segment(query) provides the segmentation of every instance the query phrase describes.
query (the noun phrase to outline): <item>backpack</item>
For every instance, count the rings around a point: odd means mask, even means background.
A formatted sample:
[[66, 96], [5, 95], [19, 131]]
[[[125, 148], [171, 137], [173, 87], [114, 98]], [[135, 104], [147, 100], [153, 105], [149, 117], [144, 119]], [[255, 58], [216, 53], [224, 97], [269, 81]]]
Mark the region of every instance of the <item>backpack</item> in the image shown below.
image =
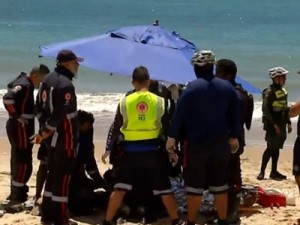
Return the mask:
[[250, 130], [252, 122], [252, 118], [254, 109], [254, 100], [253, 95], [249, 93], [239, 84], [238, 83], [235, 87], [242, 102], [242, 109], [243, 121], [248, 131], [249, 130]]

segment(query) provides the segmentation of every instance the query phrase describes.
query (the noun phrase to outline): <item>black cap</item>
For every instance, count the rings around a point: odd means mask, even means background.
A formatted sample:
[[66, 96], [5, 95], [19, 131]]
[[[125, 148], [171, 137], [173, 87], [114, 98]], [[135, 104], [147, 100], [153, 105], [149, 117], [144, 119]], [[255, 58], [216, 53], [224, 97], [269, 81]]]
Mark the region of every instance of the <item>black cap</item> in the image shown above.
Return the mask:
[[59, 51], [56, 60], [57, 58], [57, 62], [66, 62], [74, 60], [77, 60], [79, 62], [83, 62], [84, 60], [85, 59], [76, 56], [75, 53], [70, 50], [62, 50], [60, 51]]

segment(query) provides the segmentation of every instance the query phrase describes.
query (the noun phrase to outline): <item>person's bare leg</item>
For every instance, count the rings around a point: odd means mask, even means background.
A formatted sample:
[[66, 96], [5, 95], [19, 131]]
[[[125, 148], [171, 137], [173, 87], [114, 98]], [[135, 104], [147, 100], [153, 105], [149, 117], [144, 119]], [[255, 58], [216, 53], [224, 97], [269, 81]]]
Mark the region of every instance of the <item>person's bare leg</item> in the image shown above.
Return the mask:
[[198, 211], [201, 205], [202, 200], [202, 196], [194, 195], [187, 195], [187, 210], [188, 210], [187, 214], [187, 218], [188, 222], [193, 223], [195, 223], [197, 219], [198, 215]]
[[161, 196], [163, 204], [164, 204], [171, 219], [171, 220], [175, 220], [179, 218], [178, 215], [176, 203], [175, 199], [173, 194], [166, 194], [168, 195], [163, 195]]
[[45, 183], [48, 171], [47, 165], [43, 164], [41, 160], [39, 167], [38, 172], [37, 170], [36, 181], [36, 189], [35, 200], [36, 204], [37, 202], [41, 197], [41, 194]]
[[113, 191], [110, 197], [106, 214], [105, 220], [109, 222], [111, 222], [113, 219], [117, 211], [121, 205], [125, 194], [126, 194], [126, 191], [120, 190], [117, 190]]
[[227, 218], [227, 214], [228, 200], [228, 196], [227, 191], [226, 193], [214, 194], [214, 202], [216, 209], [217, 207], [218, 216], [220, 220], [226, 220]]
[[295, 180], [297, 184], [299, 192], [300, 195], [300, 176], [296, 175], [295, 176]]

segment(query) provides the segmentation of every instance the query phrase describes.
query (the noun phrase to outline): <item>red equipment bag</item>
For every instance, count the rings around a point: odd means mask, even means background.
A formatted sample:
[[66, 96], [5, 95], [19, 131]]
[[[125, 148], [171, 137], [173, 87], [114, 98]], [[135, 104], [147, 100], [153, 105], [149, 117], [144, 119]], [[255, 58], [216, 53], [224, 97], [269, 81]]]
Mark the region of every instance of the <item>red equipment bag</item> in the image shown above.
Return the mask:
[[257, 203], [264, 207], [271, 207], [271, 208], [275, 207], [279, 208], [281, 206], [286, 206], [286, 196], [283, 194], [273, 189], [264, 189], [260, 187], [258, 189], [258, 199]]

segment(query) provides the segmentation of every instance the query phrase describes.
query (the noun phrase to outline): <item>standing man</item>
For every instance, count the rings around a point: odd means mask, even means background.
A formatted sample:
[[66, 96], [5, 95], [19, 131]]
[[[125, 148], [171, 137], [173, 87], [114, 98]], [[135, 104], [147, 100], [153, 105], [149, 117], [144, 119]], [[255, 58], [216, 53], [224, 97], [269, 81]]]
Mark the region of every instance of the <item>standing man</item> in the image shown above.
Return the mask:
[[195, 53], [192, 59], [192, 63], [197, 79], [189, 83], [180, 98], [172, 120], [166, 147], [171, 155], [176, 149], [176, 138], [178, 138], [180, 127], [183, 127], [186, 139], [184, 157], [184, 177], [187, 195], [187, 203], [188, 207], [187, 220], [187, 225], [195, 225], [199, 209], [202, 199], [203, 190], [208, 186], [210, 191], [215, 195], [215, 203], [218, 213], [218, 225], [227, 224], [227, 204], [228, 174], [227, 172], [230, 153], [237, 151], [239, 146], [237, 137], [239, 133], [240, 121], [239, 119], [240, 115], [239, 101], [236, 92], [230, 83], [217, 77], [215, 77], [213, 73], [215, 61], [215, 55], [209, 50], [203, 50]]
[[7, 199], [7, 203], [14, 204], [25, 202], [27, 199], [28, 186], [26, 185], [32, 173], [32, 149], [33, 145], [27, 140], [34, 134], [34, 119], [35, 115], [34, 96], [34, 88], [37, 88], [45, 75], [49, 73], [48, 67], [42, 64], [38, 66], [33, 67], [29, 75], [23, 72], [15, 79], [7, 85], [8, 91], [3, 97], [3, 103], [9, 115], [9, 118], [6, 125], [6, 130], [11, 146], [11, 159], [10, 163], [11, 169], [11, 192]]
[[68, 218], [67, 206], [68, 196], [68, 188], [71, 172], [76, 155], [77, 141], [77, 102], [75, 93], [75, 89], [72, 83], [72, 79], [77, 76], [79, 64], [83, 59], [76, 56], [72, 51], [66, 50], [61, 50], [57, 56], [57, 66], [54, 71], [47, 75], [40, 86], [38, 102], [41, 117], [40, 120], [41, 121], [39, 134], [32, 137], [32, 142], [40, 144], [43, 140], [47, 149], [48, 161], [48, 167], [49, 171], [47, 177], [41, 206], [42, 214], [41, 221], [46, 224], [65, 225], [70, 224]]
[[263, 103], [262, 107], [263, 115], [262, 120], [264, 125], [264, 129], [266, 132], [265, 139], [267, 143], [267, 147], [263, 154], [262, 159], [261, 169], [257, 179], [260, 180], [264, 179], [265, 175], [265, 170], [267, 166], [269, 159], [272, 158], [272, 166], [270, 176], [271, 179], [279, 181], [286, 179], [286, 176], [278, 172], [277, 167], [279, 156], [279, 151], [283, 146], [287, 136], [286, 129], [288, 129], [289, 134], [292, 130], [291, 122], [288, 115], [289, 106], [288, 108], [288, 93], [283, 87], [286, 81], [286, 76], [288, 72], [285, 68], [281, 67], [274, 67], [269, 70], [269, 76], [273, 81], [271, 85], [263, 90]]
[[[131, 191], [134, 185], [143, 182], [150, 187], [155, 195], [160, 195], [165, 206], [171, 218], [173, 225], [182, 223], [178, 216], [175, 199], [171, 190], [171, 185], [168, 176], [166, 167], [165, 152], [160, 147], [160, 142], [159, 138], [163, 128], [161, 120], [165, 112], [165, 107], [164, 99], [148, 91], [150, 83], [150, 78], [147, 69], [141, 65], [133, 70], [132, 83], [135, 88], [135, 92], [121, 99], [117, 112], [114, 125], [115, 131], [120, 131], [123, 139], [122, 144], [123, 153], [118, 163], [118, 169], [116, 173], [116, 182], [110, 198], [106, 215], [103, 225], [107, 225], [112, 224], [112, 221], [125, 196], [126, 192]], [[176, 160], [175, 154], [170, 154], [170, 158]], [[109, 154], [104, 154], [102, 157], [103, 161]]]
[[230, 82], [235, 89], [238, 95], [240, 101], [241, 111], [241, 117], [240, 132], [238, 136], [239, 143], [239, 147], [238, 151], [234, 154], [230, 154], [229, 167], [229, 180], [228, 203], [228, 212], [229, 218], [233, 221], [239, 220], [238, 216], [239, 198], [237, 195], [240, 191], [242, 184], [242, 180], [240, 156], [244, 151], [245, 141], [245, 132], [244, 125], [248, 131], [250, 129], [251, 125], [254, 106], [253, 96], [246, 91], [242, 86], [235, 81], [237, 72], [237, 66], [232, 60], [228, 59], [221, 59], [217, 61], [216, 70], [216, 76], [221, 78]]
[[293, 155], [293, 174], [298, 187], [299, 193], [300, 195], [300, 116], [299, 118], [300, 110], [300, 101], [298, 101], [293, 105], [292, 105], [289, 112], [289, 116], [290, 118], [298, 116], [297, 129], [297, 137], [294, 144]]

